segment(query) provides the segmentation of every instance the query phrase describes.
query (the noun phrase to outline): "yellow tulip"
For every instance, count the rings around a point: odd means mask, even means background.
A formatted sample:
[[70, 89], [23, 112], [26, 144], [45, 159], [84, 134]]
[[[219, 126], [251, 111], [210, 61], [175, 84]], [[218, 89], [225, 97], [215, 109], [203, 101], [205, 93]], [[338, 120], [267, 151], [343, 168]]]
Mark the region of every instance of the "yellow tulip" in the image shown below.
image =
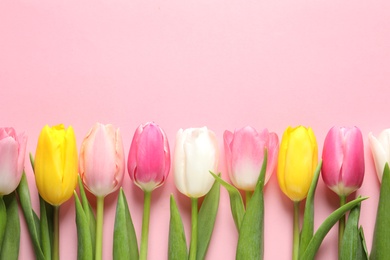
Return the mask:
[[66, 130], [62, 124], [51, 128], [46, 125], [42, 130], [39, 137], [35, 157], [35, 163], [34, 167], [36, 184], [39, 192], [43, 199], [54, 206], [58, 206], [69, 199], [72, 195], [77, 183], [78, 165], [78, 158], [76, 145], [76, 141], [73, 129], [70, 125]]
[[284, 133], [282, 139], [279, 152], [278, 160], [277, 175], [280, 188], [292, 201], [298, 202], [306, 198], [318, 160], [318, 149], [316, 139], [311, 128], [307, 128], [302, 126], [295, 127], [297, 128], [288, 127]]

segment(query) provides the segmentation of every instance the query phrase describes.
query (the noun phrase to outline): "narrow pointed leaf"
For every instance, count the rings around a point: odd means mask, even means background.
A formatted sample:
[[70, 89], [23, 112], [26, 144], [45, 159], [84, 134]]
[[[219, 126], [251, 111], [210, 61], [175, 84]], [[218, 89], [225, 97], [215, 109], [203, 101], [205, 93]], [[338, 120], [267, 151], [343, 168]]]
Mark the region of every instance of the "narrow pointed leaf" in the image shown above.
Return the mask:
[[305, 252], [306, 249], [309, 243], [313, 236], [314, 232], [314, 201], [315, 193], [322, 165], [322, 161], [320, 161], [314, 173], [314, 176], [306, 199], [304, 217], [301, 234], [299, 252]]
[[362, 239], [359, 230], [359, 222], [360, 208], [360, 204], [356, 205], [350, 212], [347, 223], [345, 229], [340, 250], [340, 260], [361, 260], [366, 259], [362, 243]]
[[206, 196], [202, 204], [198, 214], [198, 230], [197, 253], [197, 259], [200, 260], [205, 259], [205, 258], [211, 238], [215, 223], [217, 213], [219, 205], [220, 193], [220, 184], [215, 181], [212, 187]]
[[50, 259], [51, 257], [51, 239], [49, 223], [47, 216], [45, 201], [40, 197], [40, 236], [41, 242], [40, 242], [43, 253], [45, 257], [45, 259]]
[[359, 231], [360, 238], [361, 244], [362, 247], [364, 252], [364, 256], [363, 259], [369, 259], [369, 256], [366, 244], [364, 233], [362, 226], [360, 226]]
[[371, 250], [370, 259], [377, 260], [388, 259], [390, 252], [390, 169], [388, 164], [386, 163], [383, 174], [381, 186], [380, 191], [380, 195], [377, 210], [376, 219], [373, 238], [372, 248]]
[[40, 246], [39, 225], [39, 219], [36, 214], [32, 208], [30, 194], [26, 176], [24, 171], [20, 182], [17, 188], [17, 192], [23, 213], [28, 229], [34, 250], [35, 256], [37, 260], [43, 260], [44, 256]]
[[80, 201], [76, 193], [77, 192], [74, 192], [76, 215], [77, 238], [78, 240], [77, 260], [87, 260], [92, 259], [94, 258], [93, 251], [91, 235], [89, 228], [89, 224], [83, 209]]
[[2, 247], [2, 244], [5, 233], [7, 222], [7, 212], [5, 203], [2, 196], [0, 196], [0, 251]]
[[7, 223], [4, 237], [2, 245], [0, 251], [0, 260], [13, 259], [18, 259], [19, 252], [20, 238], [20, 222], [18, 212], [18, 204], [16, 199], [15, 192], [12, 193], [4, 197], [5, 202], [7, 210]]
[[264, 253], [264, 199], [263, 192], [266, 168], [267, 166], [267, 151], [265, 151], [264, 156], [263, 163], [257, 184], [254, 192], [247, 206], [247, 209], [242, 221], [242, 224], [239, 231], [239, 235], [236, 254], [236, 260], [257, 259], [263, 259]]
[[78, 184], [82, 207], [87, 220], [89, 224], [89, 229], [91, 238], [92, 246], [92, 251], [95, 252], [95, 248], [96, 230], [96, 220], [92, 207], [89, 202], [87, 198], [83, 184], [79, 174], [78, 179]]
[[126, 198], [122, 188], [121, 188], [119, 192], [116, 210], [113, 239], [113, 260], [130, 259], [138, 259], [139, 256], [138, 245], [134, 227], [131, 217]]
[[227, 190], [229, 195], [230, 201], [231, 212], [237, 229], [239, 232], [243, 217], [245, 213], [245, 209], [243, 201], [240, 193], [238, 189], [223, 180], [223, 179], [211, 172], [210, 172], [212, 175], [216, 180], [218, 182]]
[[170, 197], [170, 217], [169, 230], [168, 253], [168, 260], [185, 260], [188, 258], [187, 249], [186, 239], [183, 225], [181, 217], [178, 208], [174, 199], [173, 194]]
[[368, 197], [364, 197], [362, 198], [358, 198], [344, 205], [336, 210], [329, 216], [325, 220], [318, 229], [312, 238], [305, 251], [300, 257], [299, 259], [303, 260], [310, 259], [315, 259], [315, 256], [323, 240], [328, 232], [343, 215]]

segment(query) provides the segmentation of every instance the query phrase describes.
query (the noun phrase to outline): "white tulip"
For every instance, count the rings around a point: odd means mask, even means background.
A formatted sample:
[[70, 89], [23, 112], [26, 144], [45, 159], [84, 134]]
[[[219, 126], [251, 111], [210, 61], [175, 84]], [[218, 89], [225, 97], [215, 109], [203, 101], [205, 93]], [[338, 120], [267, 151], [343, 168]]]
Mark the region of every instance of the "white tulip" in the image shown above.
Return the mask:
[[390, 163], [390, 128], [386, 129], [381, 132], [378, 138], [374, 137], [372, 133], [370, 131], [369, 136], [369, 140], [371, 151], [373, 156], [377, 174], [380, 181], [382, 181], [382, 177], [384, 169], [386, 163]]

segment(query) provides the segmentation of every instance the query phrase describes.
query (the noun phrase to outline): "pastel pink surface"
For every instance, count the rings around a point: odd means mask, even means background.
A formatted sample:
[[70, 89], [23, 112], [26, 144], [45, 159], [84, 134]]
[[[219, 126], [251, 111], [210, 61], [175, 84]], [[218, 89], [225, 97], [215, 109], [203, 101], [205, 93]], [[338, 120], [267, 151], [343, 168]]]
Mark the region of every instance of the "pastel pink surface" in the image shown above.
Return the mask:
[[[280, 136], [287, 126], [303, 125], [312, 127], [316, 135], [320, 152], [326, 134], [333, 125], [358, 126], [362, 131], [365, 144], [366, 173], [363, 184], [356, 194], [370, 197], [362, 206], [361, 220], [370, 250], [379, 190], [379, 185], [368, 144], [368, 134], [371, 130], [377, 136], [382, 129], [389, 127], [388, 97], [390, 93], [390, 21], [388, 17], [390, 2], [385, 0], [370, 2], [359, 0], [351, 2], [329, 1], [237, 1], [233, 0], [197, 1], [112, 1], [1, 1], [0, 7], [0, 84], [2, 93], [0, 97], [0, 126], [13, 126], [17, 132], [25, 132], [28, 137], [27, 152], [34, 153], [40, 129], [46, 124], [52, 125], [60, 123], [74, 127], [79, 146], [86, 132], [97, 122], [110, 123], [120, 127], [127, 156], [133, 134], [139, 124], [153, 120], [164, 129], [173, 148], [176, 131], [180, 128], [207, 126], [216, 133], [222, 152], [224, 131], [250, 125], [258, 129], [267, 128]], [[292, 246], [292, 203], [281, 193], [274, 174], [265, 188], [265, 259], [290, 259]], [[167, 254], [169, 213], [169, 195], [173, 193], [180, 209], [188, 239], [190, 228], [190, 201], [176, 190], [171, 173], [165, 184], [153, 192], [150, 226], [149, 259], [160, 259]], [[215, 228], [207, 259], [234, 259], [237, 236], [226, 191], [222, 189], [220, 205]], [[61, 206], [61, 259], [76, 259], [77, 246], [74, 205], [72, 200]], [[336, 195], [320, 180], [317, 190], [315, 224], [316, 228], [338, 204]], [[140, 236], [143, 204], [143, 193], [125, 174], [124, 187], [138, 236]], [[104, 246], [103, 251], [104, 259], [111, 259], [112, 237], [117, 192], [105, 199]], [[322, 244], [316, 259], [337, 259], [337, 228], [333, 228]], [[20, 259], [29, 259], [33, 254], [25, 224], [21, 218], [22, 229]], [[35, 210], [38, 210], [38, 199], [31, 167], [26, 159], [25, 165]], [[220, 170], [224, 179], [228, 179], [223, 156], [221, 151]]]

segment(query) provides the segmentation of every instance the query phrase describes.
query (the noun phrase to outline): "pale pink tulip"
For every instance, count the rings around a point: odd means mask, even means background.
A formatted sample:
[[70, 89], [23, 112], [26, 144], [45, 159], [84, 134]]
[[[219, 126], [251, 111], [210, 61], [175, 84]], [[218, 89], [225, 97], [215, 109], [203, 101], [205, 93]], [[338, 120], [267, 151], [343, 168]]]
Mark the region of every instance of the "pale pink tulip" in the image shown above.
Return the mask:
[[253, 191], [255, 188], [263, 162], [265, 149], [266, 147], [268, 152], [267, 167], [265, 181], [266, 184], [270, 177], [275, 170], [277, 162], [279, 146], [278, 137], [276, 133], [269, 133], [267, 129], [265, 129], [259, 133], [253, 128], [249, 126], [237, 130], [233, 133], [229, 131], [224, 131], [224, 143], [225, 157], [227, 168], [231, 181], [237, 188], [248, 191]]
[[131, 180], [144, 191], [151, 191], [160, 186], [164, 183], [169, 173], [170, 167], [170, 152], [168, 140], [163, 130], [156, 124], [152, 122], [150, 122], [138, 127], [134, 135], [131, 145], [128, 158], [128, 170]]
[[13, 128], [0, 128], [0, 196], [9, 194], [14, 191], [17, 187], [20, 181], [24, 167], [25, 153], [26, 148], [27, 138], [24, 133], [17, 135]]
[[122, 184], [125, 167], [125, 162], [123, 144], [119, 129], [115, 129], [112, 125], [105, 125], [97, 123], [89, 132], [83, 141], [80, 153], [79, 167], [80, 175], [84, 185], [91, 193], [98, 197], [103, 197], [117, 190]]

